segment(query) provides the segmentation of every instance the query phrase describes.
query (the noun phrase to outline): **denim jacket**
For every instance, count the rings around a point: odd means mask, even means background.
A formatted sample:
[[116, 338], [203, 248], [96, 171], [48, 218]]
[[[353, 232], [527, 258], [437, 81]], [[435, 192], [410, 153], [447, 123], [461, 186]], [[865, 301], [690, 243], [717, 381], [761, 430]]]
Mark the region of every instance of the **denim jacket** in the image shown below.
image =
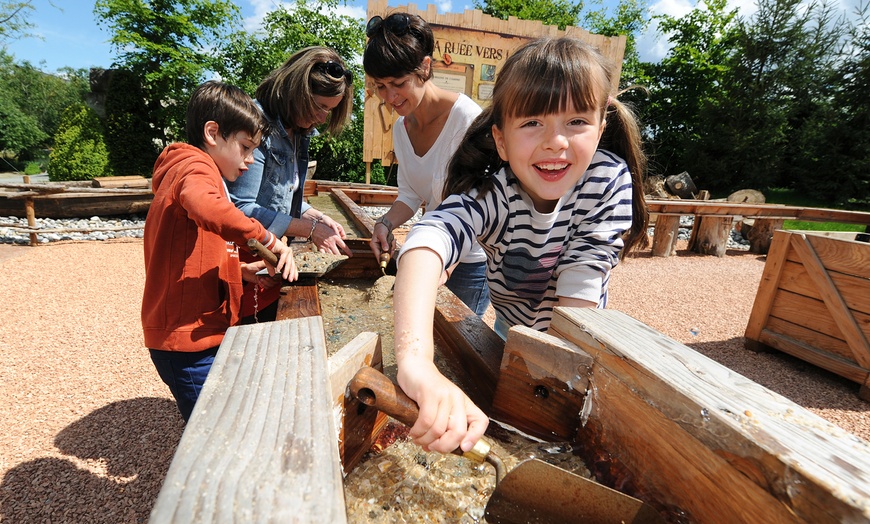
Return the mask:
[[[296, 145], [294, 137], [288, 135], [280, 118], [266, 115], [272, 126], [272, 132], [263, 138], [262, 142], [254, 153], [254, 163], [234, 182], [227, 182], [231, 200], [247, 216], [255, 219], [270, 231], [280, 237], [284, 235], [292, 219], [298, 218], [312, 206], [303, 201], [304, 185], [307, 173], [309, 154], [310, 135], [298, 137], [298, 151], [294, 151]], [[295, 157], [298, 168], [299, 179], [296, 191], [292, 191], [294, 174], [293, 163]]]

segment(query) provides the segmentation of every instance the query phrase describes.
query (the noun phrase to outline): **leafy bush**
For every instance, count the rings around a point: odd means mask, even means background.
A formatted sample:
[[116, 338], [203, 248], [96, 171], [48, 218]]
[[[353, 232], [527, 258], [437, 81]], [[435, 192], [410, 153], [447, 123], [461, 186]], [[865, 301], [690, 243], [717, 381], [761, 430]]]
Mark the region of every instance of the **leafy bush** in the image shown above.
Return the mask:
[[24, 175], [35, 175], [41, 173], [43, 169], [39, 162], [28, 162], [24, 170]]
[[55, 138], [55, 149], [51, 152], [48, 168], [49, 180], [56, 181], [89, 180], [95, 177], [112, 175], [109, 169], [108, 152], [103, 137], [102, 127], [98, 117], [94, 111], [82, 105], [73, 105], [65, 110]]

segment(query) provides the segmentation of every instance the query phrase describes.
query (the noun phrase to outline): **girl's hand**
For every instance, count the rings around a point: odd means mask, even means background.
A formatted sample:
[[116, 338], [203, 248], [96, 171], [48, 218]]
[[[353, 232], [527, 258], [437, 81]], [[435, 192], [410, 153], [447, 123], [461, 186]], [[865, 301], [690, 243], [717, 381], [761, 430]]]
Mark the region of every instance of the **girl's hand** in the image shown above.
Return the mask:
[[278, 239], [271, 251], [279, 257], [277, 268], [268, 267], [269, 274], [275, 276], [279, 271], [283, 279], [291, 282], [298, 279], [298, 271], [295, 262], [294, 256], [291, 248]]
[[449, 453], [459, 447], [464, 451], [470, 450], [483, 435], [488, 425], [488, 418], [459, 388], [440, 373], [431, 361], [406, 359], [399, 368], [398, 381], [402, 389], [419, 405], [419, 417], [409, 433], [414, 442], [427, 450]]

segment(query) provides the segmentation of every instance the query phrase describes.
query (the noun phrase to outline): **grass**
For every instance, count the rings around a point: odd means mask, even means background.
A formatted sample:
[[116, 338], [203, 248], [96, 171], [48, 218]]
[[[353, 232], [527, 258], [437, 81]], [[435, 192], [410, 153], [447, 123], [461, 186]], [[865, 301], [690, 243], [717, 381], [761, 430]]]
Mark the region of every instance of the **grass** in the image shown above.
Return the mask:
[[[802, 207], [830, 208], [830, 207], [808, 195], [789, 189], [770, 189], [765, 192], [766, 203]], [[786, 220], [783, 225], [783, 229], [794, 230], [831, 231], [858, 232], [864, 232], [868, 226], [859, 224], [849, 224], [834, 222], [816, 222], [796, 220]], [[863, 206], [848, 207], [858, 211], [864, 211]]]

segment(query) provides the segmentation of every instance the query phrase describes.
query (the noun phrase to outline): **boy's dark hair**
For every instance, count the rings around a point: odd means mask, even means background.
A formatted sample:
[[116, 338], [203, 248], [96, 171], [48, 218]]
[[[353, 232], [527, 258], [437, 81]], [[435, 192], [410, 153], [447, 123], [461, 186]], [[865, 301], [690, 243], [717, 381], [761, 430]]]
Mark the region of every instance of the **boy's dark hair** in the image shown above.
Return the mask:
[[188, 143], [201, 149], [205, 147], [204, 126], [209, 120], [217, 123], [222, 137], [226, 138], [240, 131], [249, 133], [252, 137], [268, 133], [268, 122], [263, 113], [255, 103], [251, 97], [238, 87], [217, 81], [207, 81], [199, 86], [192, 95], [188, 104], [186, 116], [186, 133]]
[[[421, 64], [426, 56], [432, 56], [434, 49], [434, 35], [428, 23], [419, 16], [398, 11], [388, 16], [372, 31], [363, 55], [363, 66], [366, 73], [373, 78], [401, 77], [410, 74], [417, 74], [424, 83], [433, 76], [433, 68], [429, 68], [428, 74], [424, 77], [419, 69]], [[391, 24], [398, 19], [401, 23]], [[395, 24], [400, 29], [392, 29]]]

